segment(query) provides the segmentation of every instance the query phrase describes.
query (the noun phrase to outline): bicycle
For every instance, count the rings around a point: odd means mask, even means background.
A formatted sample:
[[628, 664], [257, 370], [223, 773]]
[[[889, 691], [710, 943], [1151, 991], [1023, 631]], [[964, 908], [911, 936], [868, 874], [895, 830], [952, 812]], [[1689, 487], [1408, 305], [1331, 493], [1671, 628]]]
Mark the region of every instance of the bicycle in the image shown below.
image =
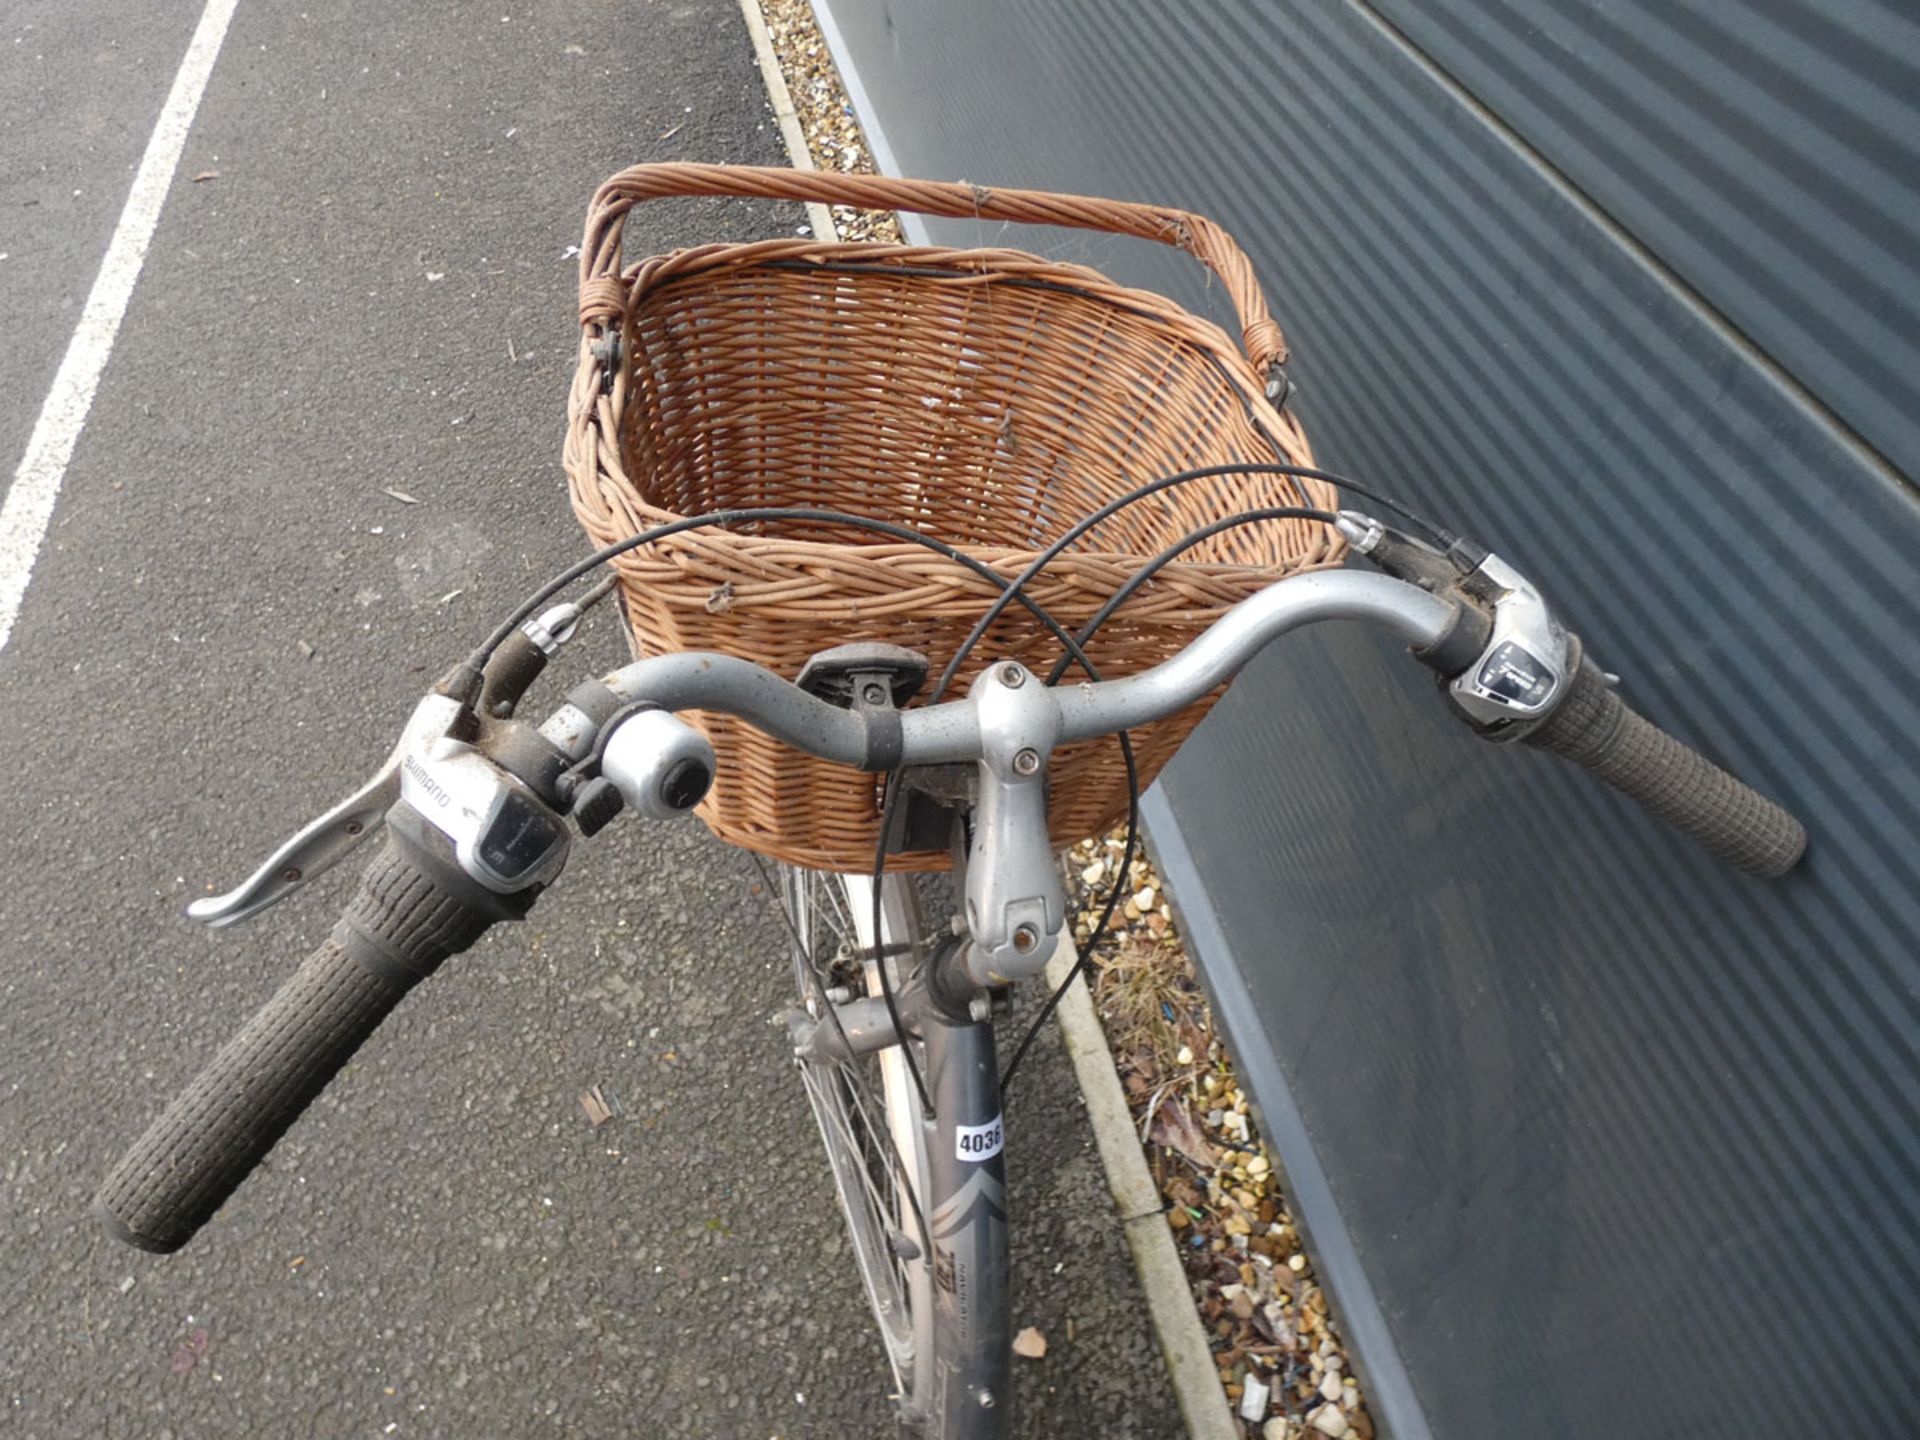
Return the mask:
[[[1095, 629], [1180, 547], [1145, 564], [1077, 636], [1051, 627], [1068, 654], [1044, 677], [1013, 656], [990, 663], [961, 698], [909, 705], [929, 674], [926, 656], [880, 642], [828, 648], [789, 680], [746, 659], [701, 651], [655, 655], [580, 684], [537, 726], [516, 716], [526, 692], [610, 585], [542, 609], [593, 566], [680, 527], [803, 520], [868, 528], [970, 561], [927, 537], [865, 517], [789, 507], [719, 511], [648, 530], [594, 554], [542, 588], [418, 703], [388, 761], [359, 791], [294, 835], [233, 892], [189, 906], [193, 918], [218, 928], [259, 914], [381, 831], [386, 840], [335, 930], [128, 1151], [103, 1184], [94, 1209], [115, 1238], [157, 1254], [178, 1250], [206, 1223], [408, 991], [496, 923], [521, 919], [564, 868], [572, 842], [567, 818], [589, 839], [625, 810], [656, 820], [686, 815], [714, 782], [714, 748], [678, 711], [730, 714], [809, 754], [888, 779], [875, 875], [824, 874], [787, 867], [779, 878], [798, 994], [785, 1030], [822, 1135], [866, 1292], [882, 1333], [903, 1419], [937, 1440], [1002, 1440], [1012, 1432], [1003, 1084], [993, 1023], [1011, 986], [1038, 975], [1071, 930], [1047, 825], [1049, 761], [1060, 745], [1117, 734], [1182, 709], [1230, 680], [1263, 646], [1302, 626], [1340, 618], [1383, 627], [1434, 673], [1450, 709], [1488, 740], [1527, 743], [1582, 765], [1728, 862], [1762, 877], [1783, 874], [1801, 858], [1806, 834], [1790, 815], [1632, 711], [1523, 574], [1494, 553], [1442, 533], [1431, 544], [1361, 511], [1278, 506], [1220, 520], [1220, 526], [1307, 513], [1334, 527], [1372, 568], [1292, 574], [1236, 605], [1169, 661], [1125, 678], [1060, 684]], [[885, 850], [951, 843], [960, 911], [944, 932], [921, 917], [910, 877], [885, 871]], [[997, 610], [1019, 602], [1046, 554], [1003, 592], [973, 633], [976, 642]]]

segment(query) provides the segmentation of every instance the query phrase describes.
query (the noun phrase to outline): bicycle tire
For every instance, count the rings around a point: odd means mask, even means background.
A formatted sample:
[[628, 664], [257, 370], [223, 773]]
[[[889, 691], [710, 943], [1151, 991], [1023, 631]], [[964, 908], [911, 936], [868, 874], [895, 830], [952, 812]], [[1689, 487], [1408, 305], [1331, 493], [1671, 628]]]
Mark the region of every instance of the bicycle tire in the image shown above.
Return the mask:
[[[901, 1420], [923, 1440], [1003, 1440], [1011, 1420], [1007, 1250], [1003, 1171], [999, 1159], [966, 1168], [988, 1172], [986, 1180], [962, 1185], [954, 1164], [941, 1162], [931, 1147], [953, 1144], [953, 1123], [923, 1124], [918, 1096], [899, 1047], [888, 1047], [850, 1061], [795, 1059], [823, 1142], [860, 1277], [892, 1372]], [[911, 876], [887, 876], [882, 883], [880, 957], [874, 959], [872, 878], [782, 866], [778, 876], [801, 1005], [814, 1019], [823, 1015], [824, 992], [837, 986], [865, 996], [880, 994], [877, 965], [886, 962], [897, 993], [905, 988], [922, 950], [922, 913]], [[937, 1067], [971, 1088], [948, 1109], [950, 1121], [990, 1104], [997, 1123], [998, 1102], [989, 1025], [943, 1029], [933, 1040]], [[943, 1076], [928, 1068], [928, 1045], [912, 1039], [934, 1090], [937, 1115]], [[970, 1063], [943, 1063], [956, 1045], [975, 1053]], [[983, 1072], [992, 1094], [980, 1094]]]

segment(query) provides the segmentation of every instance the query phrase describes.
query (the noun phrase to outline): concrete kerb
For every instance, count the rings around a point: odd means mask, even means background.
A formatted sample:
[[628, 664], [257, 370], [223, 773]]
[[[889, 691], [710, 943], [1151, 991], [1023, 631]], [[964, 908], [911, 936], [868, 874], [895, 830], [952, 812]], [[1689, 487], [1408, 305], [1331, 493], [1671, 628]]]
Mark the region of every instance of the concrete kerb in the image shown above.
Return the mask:
[[[1241, 1432], [1226, 1400], [1165, 1213], [1161, 1194], [1147, 1166], [1104, 1031], [1083, 978], [1075, 978], [1055, 1012], [1085, 1102], [1087, 1114], [1135, 1264], [1174, 1393], [1192, 1440], [1240, 1440]], [[1058, 986], [1077, 962], [1078, 951], [1065, 936], [1045, 973], [1048, 985]]]
[[[740, 0], [740, 6], [780, 133], [794, 169], [816, 169], [758, 0]], [[829, 206], [809, 201], [806, 206], [809, 225], [817, 239], [829, 241], [836, 239], [837, 235]]]

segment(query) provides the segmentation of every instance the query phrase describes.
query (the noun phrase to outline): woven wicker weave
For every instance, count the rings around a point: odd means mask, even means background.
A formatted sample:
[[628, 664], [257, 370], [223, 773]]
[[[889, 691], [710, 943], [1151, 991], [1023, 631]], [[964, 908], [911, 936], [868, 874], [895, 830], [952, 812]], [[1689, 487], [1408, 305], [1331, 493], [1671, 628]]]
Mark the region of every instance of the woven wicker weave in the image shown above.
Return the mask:
[[[582, 342], [565, 453], [575, 511], [594, 543], [604, 545], [682, 515], [735, 506], [813, 506], [891, 520], [956, 545], [1009, 578], [1077, 519], [1129, 487], [1176, 470], [1236, 462], [1313, 463], [1304, 434], [1264, 399], [1264, 377], [1286, 352], [1244, 254], [1212, 221], [1178, 210], [1035, 192], [776, 169], [670, 164], [632, 167], [600, 187], [589, 214], [581, 262]], [[926, 652], [938, 672], [996, 592], [979, 577], [929, 551], [842, 527], [778, 524], [753, 531], [701, 529], [627, 553], [616, 564], [637, 654], [704, 648], [745, 656], [792, 677], [811, 653], [850, 640], [884, 640]], [[1154, 239], [1188, 251], [1214, 272], [1240, 316], [1245, 354], [1218, 328], [1158, 295], [1122, 288], [1095, 271], [1010, 250], [836, 244], [800, 239], [700, 246], [621, 267], [623, 217], [638, 201], [667, 196], [759, 197], [1103, 230]], [[737, 720], [700, 713], [720, 765], [701, 815], [721, 838], [806, 866], [860, 869], [872, 864], [877, 818], [875, 777], [800, 755]], [[1168, 658], [1228, 607], [1289, 572], [1337, 562], [1339, 539], [1315, 521], [1286, 521], [1224, 532], [1158, 573], [1098, 634], [1089, 652], [1105, 675], [1128, 674]], [[1122, 511], [1060, 556], [1030, 589], [1064, 626], [1076, 629], [1146, 559], [1209, 519], [1295, 497], [1285, 478], [1239, 476], [1181, 485]], [[1111, 824], [1125, 810], [1125, 776], [1114, 741], [1063, 748], [1052, 765], [1052, 835], [1062, 846]], [[974, 654], [961, 679], [1010, 654], [1044, 672], [1061, 651], [1033, 618], [1014, 606]], [[1134, 736], [1144, 783], [1167, 761], [1210, 700]], [[946, 868], [944, 852], [894, 857], [900, 869]], [[612, 377], [603, 374], [604, 335], [616, 329], [622, 344]], [[1331, 488], [1308, 481], [1312, 504], [1334, 505]]]

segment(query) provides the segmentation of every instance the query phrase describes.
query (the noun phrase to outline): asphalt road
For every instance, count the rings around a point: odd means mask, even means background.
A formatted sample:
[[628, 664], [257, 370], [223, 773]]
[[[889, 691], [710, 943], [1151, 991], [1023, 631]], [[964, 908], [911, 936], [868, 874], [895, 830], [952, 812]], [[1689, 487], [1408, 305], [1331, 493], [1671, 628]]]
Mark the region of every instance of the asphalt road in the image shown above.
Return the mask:
[[[97, 1234], [84, 1209], [108, 1162], [330, 926], [350, 880], [337, 875], [242, 930], [207, 935], [178, 918], [187, 898], [233, 882], [278, 838], [369, 772], [427, 681], [539, 577], [581, 550], [557, 461], [574, 346], [571, 246], [595, 182], [638, 157], [782, 160], [740, 18], [729, 0], [286, 6], [241, 0], [0, 667], [0, 876], [0, 1294], [0, 1430], [27, 1436], [877, 1436], [890, 1434], [886, 1384], [801, 1096], [765, 1017], [782, 1001], [778, 926], [749, 862], [693, 826], [618, 826], [587, 847], [528, 924], [498, 932], [412, 997], [209, 1231], [171, 1260], [135, 1255]], [[0, 445], [11, 477], [199, 12], [191, 3], [11, 5], [0, 50]], [[1066, 1062], [1049, 1035], [1008, 1108], [1017, 1238], [1016, 1323], [1040, 1325], [1054, 1348], [1021, 1370], [1026, 1435], [1168, 1436], [1179, 1428]], [[631, 248], [792, 231], [797, 208], [688, 203], [640, 216]], [[576, 1098], [597, 1083], [625, 1112], [594, 1132]], [[596, 668], [620, 649], [605, 627], [578, 646]]]

